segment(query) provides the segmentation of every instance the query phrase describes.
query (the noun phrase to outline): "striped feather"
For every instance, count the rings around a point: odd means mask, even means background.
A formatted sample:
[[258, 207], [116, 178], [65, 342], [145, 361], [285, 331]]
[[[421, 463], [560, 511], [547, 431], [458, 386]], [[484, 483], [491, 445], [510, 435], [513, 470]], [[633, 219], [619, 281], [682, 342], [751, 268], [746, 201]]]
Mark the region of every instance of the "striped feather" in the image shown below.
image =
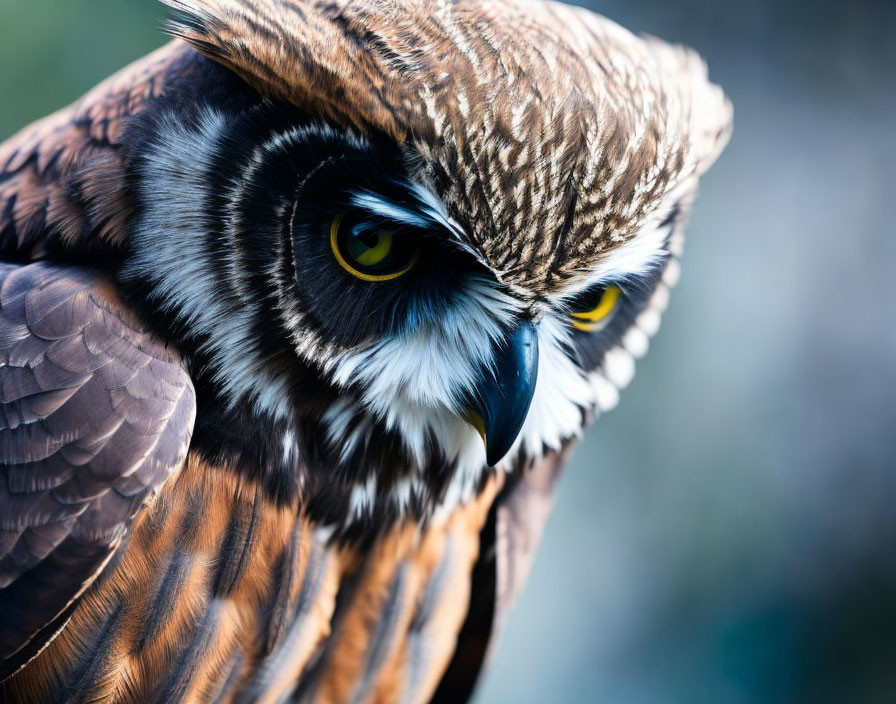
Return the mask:
[[310, 702], [426, 702], [452, 653], [466, 612], [472, 567], [479, 553], [479, 533], [500, 483], [493, 480], [475, 501], [459, 508], [443, 525], [426, 528], [406, 523], [383, 536], [368, 552], [328, 544], [303, 516], [299, 505], [276, 506], [245, 478], [223, 467], [212, 467], [193, 458], [136, 523], [115, 569], [86, 593], [67, 626], [27, 668], [0, 685], [0, 695], [22, 702], [52, 701], [69, 697], [125, 702], [220, 701], [273, 702], [294, 693]]

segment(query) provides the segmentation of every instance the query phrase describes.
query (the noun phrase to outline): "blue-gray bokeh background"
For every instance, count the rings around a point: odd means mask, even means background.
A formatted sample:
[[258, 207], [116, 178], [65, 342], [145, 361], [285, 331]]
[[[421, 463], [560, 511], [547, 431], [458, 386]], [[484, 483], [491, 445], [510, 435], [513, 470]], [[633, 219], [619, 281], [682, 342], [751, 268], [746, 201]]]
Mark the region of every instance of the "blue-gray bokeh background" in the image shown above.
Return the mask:
[[[707, 57], [713, 79], [723, 85], [735, 104], [735, 139], [705, 181], [692, 218], [683, 274], [660, 333], [618, 409], [593, 427], [568, 468], [532, 579], [510, 623], [479, 697], [480, 704], [515, 702], [705, 703], [896, 702], [896, 275], [896, 136], [896, 4], [760, 0], [739, 4], [696, 0], [609, 0], [592, 6], [631, 29], [690, 44]], [[150, 0], [0, 0], [0, 137], [75, 98], [101, 78], [164, 41], [157, 30], [164, 12]]]

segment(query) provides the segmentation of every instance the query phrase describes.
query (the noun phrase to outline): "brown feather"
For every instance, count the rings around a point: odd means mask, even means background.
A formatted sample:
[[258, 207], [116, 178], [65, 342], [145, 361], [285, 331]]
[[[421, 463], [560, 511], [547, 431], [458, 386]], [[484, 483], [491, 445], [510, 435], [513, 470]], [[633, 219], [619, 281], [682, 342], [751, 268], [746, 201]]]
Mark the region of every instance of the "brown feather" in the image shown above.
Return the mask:
[[234, 71], [264, 94], [285, 99], [312, 113], [367, 132], [380, 130], [400, 142], [411, 142], [424, 159], [421, 177], [432, 182], [453, 216], [470, 227], [469, 240], [507, 282], [541, 293], [591, 271], [602, 256], [636, 234], [638, 226], [668, 195], [688, 185], [713, 162], [730, 132], [731, 108], [721, 90], [707, 81], [705, 65], [691, 50], [637, 38], [609, 20], [584, 10], [556, 3], [509, 0], [436, 3], [408, 0], [384, 3], [310, 0], [163, 0], [178, 11], [169, 31]]
[[192, 68], [193, 52], [180, 43], [170, 43], [103, 81], [74, 104], [29, 126], [0, 144], [0, 255], [7, 259], [32, 260], [45, 257], [48, 248], [57, 247], [69, 252], [116, 252], [124, 243], [126, 235], [125, 223], [131, 212], [130, 204], [124, 195], [125, 176], [119, 152], [122, 131], [128, 118], [142, 110], [149, 100], [160, 95], [167, 86], [182, 81]]

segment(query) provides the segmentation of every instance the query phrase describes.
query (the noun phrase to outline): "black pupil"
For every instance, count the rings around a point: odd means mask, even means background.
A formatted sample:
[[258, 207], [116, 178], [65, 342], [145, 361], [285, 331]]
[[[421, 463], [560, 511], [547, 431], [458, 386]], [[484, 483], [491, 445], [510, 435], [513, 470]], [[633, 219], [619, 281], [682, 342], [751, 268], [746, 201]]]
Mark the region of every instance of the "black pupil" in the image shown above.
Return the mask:
[[375, 232], [367, 230], [369, 231], [363, 231], [359, 234], [355, 235], [362, 244], [369, 249], [376, 247], [380, 240], [380, 236], [379, 231]]
[[577, 298], [575, 303], [572, 307], [572, 312], [583, 313], [594, 310], [600, 303], [606, 291], [606, 287], [599, 287], [586, 291]]

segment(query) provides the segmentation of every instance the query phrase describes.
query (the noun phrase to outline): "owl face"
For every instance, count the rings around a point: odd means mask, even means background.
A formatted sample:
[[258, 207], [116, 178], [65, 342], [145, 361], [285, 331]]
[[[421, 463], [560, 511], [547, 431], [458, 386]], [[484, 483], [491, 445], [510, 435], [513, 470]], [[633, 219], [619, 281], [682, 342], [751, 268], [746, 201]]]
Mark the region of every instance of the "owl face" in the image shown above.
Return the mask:
[[[496, 33], [485, 46], [472, 18], [439, 15], [417, 24], [343, 7], [340, 22], [358, 23], [381, 38], [361, 53], [336, 41], [300, 53], [320, 69], [341, 50], [357, 71], [333, 74], [315, 99], [270, 86], [251, 69], [266, 61], [263, 46], [243, 65], [222, 23], [238, 23], [243, 47], [251, 26], [235, 11], [210, 22], [208, 9], [177, 3], [189, 16], [174, 29], [229, 68], [207, 64], [221, 90], [201, 96], [179, 93], [165, 96], [130, 125], [124, 146], [137, 204], [121, 280], [174, 331], [203, 397], [233, 423], [246, 422], [266, 428], [266, 461], [286, 475], [301, 450], [304, 464], [321, 467], [318, 490], [353, 520], [372, 520], [377, 512], [432, 514], [470, 497], [494, 466], [505, 472], [565, 446], [597, 412], [610, 408], [633, 373], [633, 359], [644, 353], [674, 279], [683, 223], [701, 173], [727, 135], [728, 107], [691, 54], [648, 45], [565, 8], [535, 5], [517, 34]], [[355, 113], [331, 100], [335, 85], [346, 100], [365, 83], [390, 109], [358, 100]], [[300, 27], [279, 21], [286, 46], [301, 45]], [[516, 4], [498, 4], [501, 22], [520, 18]], [[488, 72], [502, 90], [493, 95], [482, 76]], [[580, 33], [564, 36], [557, 16]], [[698, 102], [715, 110], [713, 119], [695, 109]], [[304, 89], [315, 84], [302, 62]], [[282, 56], [267, 69], [285, 69]]]

